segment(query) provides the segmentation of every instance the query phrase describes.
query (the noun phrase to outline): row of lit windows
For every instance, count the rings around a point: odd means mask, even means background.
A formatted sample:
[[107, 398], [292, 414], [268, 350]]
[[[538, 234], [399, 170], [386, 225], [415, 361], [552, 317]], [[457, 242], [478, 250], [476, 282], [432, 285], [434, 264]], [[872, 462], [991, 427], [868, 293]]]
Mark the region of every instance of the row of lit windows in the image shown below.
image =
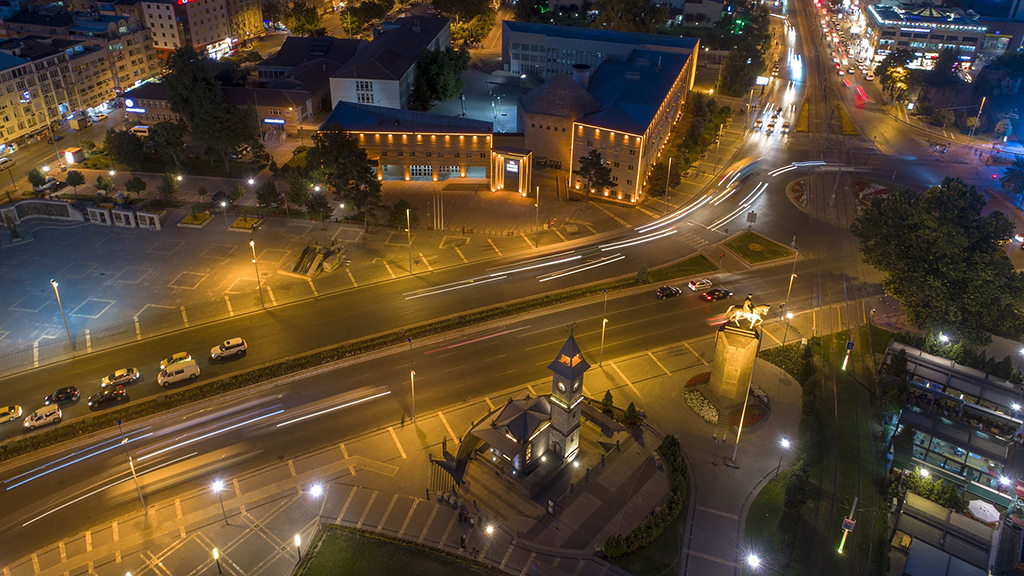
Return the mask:
[[[397, 151], [396, 157], [404, 157], [404, 151]], [[380, 153], [381, 157], [387, 157], [389, 152], [385, 150]], [[461, 152], [454, 152], [454, 158], [461, 158]], [[432, 157], [433, 152], [426, 152], [424, 156], [428, 158]], [[479, 153], [479, 158], [484, 159], [486, 158], [486, 153]], [[417, 153], [415, 152], [410, 152], [408, 157], [416, 157]], [[441, 158], [445, 157], [443, 152], [438, 152], [437, 157]], [[472, 152], [466, 152], [466, 158], [472, 158]]]
[[[401, 134], [402, 142], [407, 144], [408, 140], [409, 134]], [[423, 142], [423, 134], [415, 134], [416, 142]], [[438, 135], [432, 133], [429, 137], [431, 142], [435, 142]], [[373, 135], [375, 141], [379, 141], [382, 134], [377, 133]], [[394, 134], [387, 134], [388, 142], [393, 142]], [[365, 139], [366, 134], [362, 133], [358, 133], [358, 137], [361, 139]], [[446, 142], [450, 141], [451, 135], [443, 135]], [[458, 135], [459, 141], [464, 141], [466, 135]], [[476, 142], [478, 137], [477, 135], [471, 135], [472, 141]], [[489, 144], [490, 141], [490, 135], [483, 136]]]

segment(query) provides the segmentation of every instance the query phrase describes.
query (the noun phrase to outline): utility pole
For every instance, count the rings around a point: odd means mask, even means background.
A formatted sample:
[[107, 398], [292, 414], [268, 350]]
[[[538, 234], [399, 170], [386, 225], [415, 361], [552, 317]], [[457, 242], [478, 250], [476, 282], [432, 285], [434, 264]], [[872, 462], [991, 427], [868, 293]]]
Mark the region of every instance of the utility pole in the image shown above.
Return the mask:
[[411, 246], [411, 209], [407, 208], [407, 237], [409, 260], [409, 268], [410, 274], [414, 274], [413, 268], [413, 264]]
[[412, 417], [412, 421], [414, 424], [416, 420], [415, 399], [415, 388], [414, 384], [415, 372], [413, 369], [412, 345], [411, 338], [407, 338], [409, 346], [409, 357], [410, 375], [411, 395]]
[[972, 127], [970, 133], [969, 140], [967, 146], [970, 147], [972, 143], [974, 134], [977, 127], [980, 121], [980, 116], [986, 101], [987, 97], [983, 97], [982, 101], [980, 106], [976, 117], [976, 121]]
[[119, 433], [121, 437], [121, 443], [125, 450], [126, 457], [130, 468], [131, 473], [135, 483], [144, 514], [146, 510], [146, 506], [138, 479], [135, 471], [134, 464], [127, 447], [127, 440], [124, 436], [122, 428], [122, 422], [119, 418], [117, 422], [119, 430]]
[[603, 289], [602, 291], [604, 294], [604, 303], [602, 317], [602, 323], [601, 340], [599, 360], [599, 368], [603, 366], [603, 352], [605, 337], [605, 331], [608, 320], [606, 316], [607, 306], [607, 290]]
[[75, 347], [71, 337], [62, 303], [58, 288], [59, 284], [54, 278], [50, 282], [55, 292], [56, 297], [62, 317], [66, 332], [67, 338], [73, 354], [75, 353]]
[[535, 248], [539, 248], [539, 200], [540, 196], [539, 185], [536, 188], [536, 196], [535, 207], [536, 211], [535, 224]]

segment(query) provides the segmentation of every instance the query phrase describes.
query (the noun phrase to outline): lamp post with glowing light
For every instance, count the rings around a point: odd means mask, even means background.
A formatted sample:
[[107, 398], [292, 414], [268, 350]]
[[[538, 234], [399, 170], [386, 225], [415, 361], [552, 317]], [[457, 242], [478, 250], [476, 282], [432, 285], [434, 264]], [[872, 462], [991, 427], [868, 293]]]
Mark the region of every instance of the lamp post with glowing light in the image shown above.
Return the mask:
[[409, 371], [410, 375], [411, 397], [412, 421], [414, 424], [416, 420], [415, 399], [415, 372], [413, 368], [412, 343], [410, 338], [406, 338], [409, 345]]
[[62, 303], [58, 289], [59, 283], [55, 279], [51, 279], [50, 282], [54, 290], [59, 307], [66, 332], [67, 338], [73, 354], [75, 353], [75, 347], [71, 337]]
[[409, 259], [409, 268], [410, 274], [413, 274], [413, 264], [411, 248], [411, 209], [407, 208], [406, 212], [407, 220], [407, 239]]
[[224, 482], [218, 479], [213, 482], [211, 486], [212, 491], [216, 493], [219, 499], [225, 524], [225, 525], [229, 525], [228, 518], [226, 514], [226, 510], [224, 505], [222, 493], [225, 487]]
[[539, 203], [540, 193], [539, 186], [537, 186], [536, 189], [535, 210], [536, 214], [535, 219], [535, 248], [539, 248]]
[[249, 244], [251, 248], [253, 257], [252, 259], [255, 269], [258, 288], [258, 292], [261, 305], [261, 307], [265, 308], [264, 297], [263, 299], [262, 291], [260, 275], [258, 267], [254, 245], [254, 240], [250, 240]]
[[778, 478], [781, 468], [783, 457], [786, 451], [790, 449], [792, 445], [790, 440], [783, 436], [780, 440], [780, 457], [775, 476], [775, 478]]
[[121, 443], [124, 448], [126, 456], [134, 482], [136, 486], [141, 505], [144, 512], [145, 512], [146, 506], [134, 466], [134, 463], [127, 446], [128, 441], [123, 432], [121, 419], [117, 419], [117, 423], [121, 439]]
[[219, 552], [218, 548], [213, 548], [212, 553], [214, 559], [216, 563], [218, 574], [222, 574], [222, 571], [221, 566], [219, 560]]
[[603, 350], [605, 339], [605, 332], [608, 321], [606, 314], [607, 308], [607, 292], [604, 288], [602, 291], [604, 294], [604, 301], [602, 317], [602, 321], [601, 342], [599, 358], [599, 368], [603, 366]]
[[300, 562], [302, 558], [301, 551], [301, 538], [300, 534], [295, 534], [294, 539], [293, 538], [297, 551], [298, 559]]
[[226, 212], [227, 202], [225, 201], [221, 201], [222, 212], [224, 220], [225, 228], [228, 229], [228, 222], [226, 216]]
[[751, 573], [759, 570], [762, 563], [760, 558], [757, 554], [753, 553], [749, 553], [746, 558], [746, 565]]

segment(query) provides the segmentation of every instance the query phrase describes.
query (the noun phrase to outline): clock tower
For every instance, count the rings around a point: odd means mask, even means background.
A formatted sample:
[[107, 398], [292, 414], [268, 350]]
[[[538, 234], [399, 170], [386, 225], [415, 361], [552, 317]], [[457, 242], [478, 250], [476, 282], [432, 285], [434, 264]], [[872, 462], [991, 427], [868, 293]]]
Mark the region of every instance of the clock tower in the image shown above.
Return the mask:
[[590, 366], [583, 357], [579, 347], [571, 333], [556, 357], [548, 367], [553, 373], [552, 389], [550, 397], [551, 409], [550, 443], [549, 448], [555, 456], [567, 462], [574, 459], [579, 447], [579, 437], [581, 421], [581, 404], [583, 400], [582, 382], [584, 373]]

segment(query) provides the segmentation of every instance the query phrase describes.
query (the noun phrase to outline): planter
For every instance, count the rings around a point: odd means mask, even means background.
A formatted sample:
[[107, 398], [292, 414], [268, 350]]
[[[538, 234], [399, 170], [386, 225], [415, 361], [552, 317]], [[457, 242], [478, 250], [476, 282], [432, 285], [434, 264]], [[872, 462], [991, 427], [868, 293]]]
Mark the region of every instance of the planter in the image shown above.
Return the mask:
[[261, 219], [242, 216], [234, 220], [228, 229], [234, 232], [252, 233], [261, 223]]
[[200, 229], [206, 226], [213, 218], [212, 214], [206, 213], [190, 213], [176, 224], [178, 227]]

